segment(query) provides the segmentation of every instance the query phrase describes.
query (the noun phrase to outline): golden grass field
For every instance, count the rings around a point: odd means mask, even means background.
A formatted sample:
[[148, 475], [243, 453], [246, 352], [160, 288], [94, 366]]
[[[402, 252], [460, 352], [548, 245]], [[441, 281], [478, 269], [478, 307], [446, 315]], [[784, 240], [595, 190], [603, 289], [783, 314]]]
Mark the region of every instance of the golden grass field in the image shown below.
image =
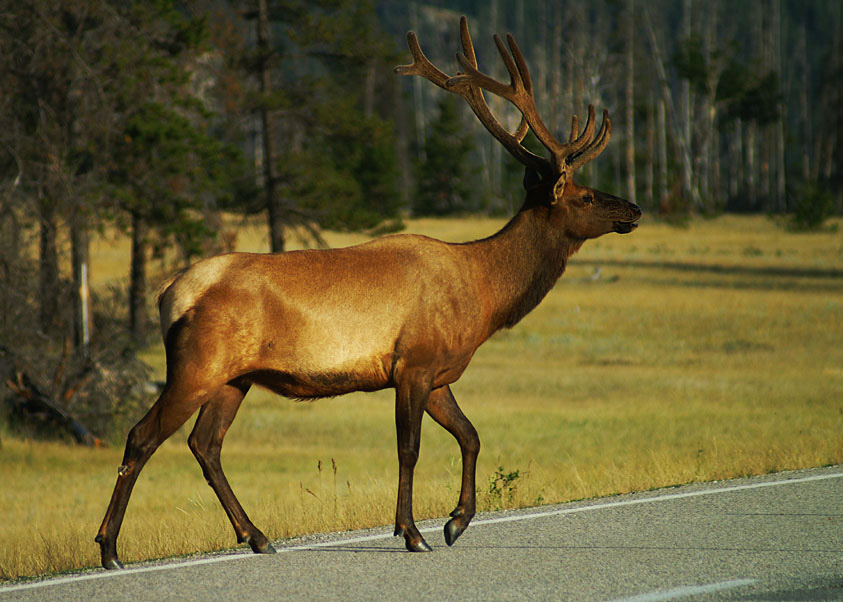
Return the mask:
[[[767, 218], [726, 216], [677, 228], [647, 219], [631, 236], [610, 235], [587, 243], [543, 303], [513, 330], [500, 333], [484, 345], [453, 390], [464, 411], [476, 425], [483, 443], [478, 469], [479, 509], [533, 505], [788, 469], [843, 463], [843, 235], [838, 231], [808, 234], [789, 233]], [[223, 448], [223, 463], [232, 486], [257, 526], [273, 539], [304, 533], [391, 524], [394, 514], [397, 468], [391, 391], [312, 402], [291, 402], [254, 389], [244, 403]], [[99, 565], [98, 547], [93, 540], [110, 496], [122, 455], [122, 440], [103, 450], [21, 440], [4, 432], [0, 449], [0, 542], [0, 580]], [[187, 427], [165, 442], [146, 467], [131, 500], [117, 547], [124, 562], [235, 546], [234, 532], [186, 445]], [[456, 504], [460, 466], [457, 443], [426, 416], [414, 500], [416, 519], [445, 516]], [[504, 224], [500, 219], [410, 220], [407, 229], [449, 240], [467, 240], [488, 235]], [[126, 241], [100, 239], [92, 248], [94, 286], [102, 286], [126, 269]], [[265, 250], [261, 224], [239, 229], [241, 250]], [[143, 356], [163, 376], [163, 347], [155, 344]], [[327, 234], [330, 244], [338, 247], [365, 239], [361, 235]], [[508, 484], [494, 477], [519, 472]], [[429, 543], [444, 546], [438, 536]]]

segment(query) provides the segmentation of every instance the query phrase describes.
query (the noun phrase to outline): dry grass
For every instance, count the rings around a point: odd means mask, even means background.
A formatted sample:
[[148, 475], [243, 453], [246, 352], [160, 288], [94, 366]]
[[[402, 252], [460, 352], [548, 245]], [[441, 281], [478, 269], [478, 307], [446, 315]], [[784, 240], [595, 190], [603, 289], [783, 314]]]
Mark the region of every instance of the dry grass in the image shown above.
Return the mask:
[[[647, 222], [631, 236], [609, 236], [587, 244], [543, 304], [514, 329], [497, 335], [479, 350], [469, 370], [453, 388], [462, 407], [478, 428], [483, 443], [478, 470], [478, 498], [483, 509], [554, 502], [697, 481], [843, 462], [843, 238], [839, 233], [789, 234], [759, 217], [725, 217], [678, 228]], [[359, 394], [311, 403], [292, 403], [258, 390], [250, 393], [227, 438], [222, 457], [230, 482], [255, 522], [273, 539], [308, 532], [388, 524], [393, 516], [397, 467], [391, 393]], [[0, 579], [98, 565], [98, 548], [93, 541], [116, 476], [123, 445], [93, 450], [5, 438], [0, 453], [0, 503], [5, 519], [0, 527]], [[233, 530], [186, 446], [184, 429], [161, 447], [145, 469], [132, 498], [119, 544], [122, 559], [129, 561], [233, 546]], [[460, 467], [458, 447], [451, 437], [426, 417], [414, 505], [417, 518], [445, 515], [456, 503]], [[412, 220], [409, 229], [454, 241], [489, 235], [503, 222], [484, 220]], [[123, 240], [96, 247], [94, 274], [125, 265]], [[263, 250], [262, 225], [240, 229], [241, 248]], [[164, 367], [161, 347], [156, 345], [145, 356], [159, 371]], [[519, 474], [509, 485], [491, 483], [499, 469]], [[363, 240], [358, 234], [329, 236], [333, 246]]]

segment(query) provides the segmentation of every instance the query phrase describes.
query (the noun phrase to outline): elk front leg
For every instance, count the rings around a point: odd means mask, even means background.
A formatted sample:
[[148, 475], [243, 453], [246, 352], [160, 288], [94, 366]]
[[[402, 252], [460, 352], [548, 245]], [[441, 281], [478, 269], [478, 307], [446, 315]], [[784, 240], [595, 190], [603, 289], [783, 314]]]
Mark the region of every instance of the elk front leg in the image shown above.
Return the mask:
[[472, 423], [467, 419], [458, 406], [448, 385], [432, 391], [427, 402], [426, 411], [434, 420], [454, 436], [460, 447], [462, 458], [462, 474], [460, 494], [458, 504], [444, 528], [444, 535], [447, 545], [451, 546], [468, 526], [476, 511], [476, 490], [475, 486], [476, 470], [476, 463], [480, 445], [479, 437]]
[[412, 552], [427, 552], [432, 550], [421, 535], [414, 522], [412, 506], [413, 486], [413, 474], [419, 453], [420, 443], [421, 421], [430, 391], [430, 382], [426, 375], [420, 372], [414, 375], [405, 374], [396, 384], [396, 422], [399, 469], [398, 495], [395, 526], [395, 535], [404, 535], [406, 548]]
[[221, 447], [226, 433], [234, 419], [241, 403], [248, 390], [248, 385], [240, 386], [229, 384], [223, 386], [217, 394], [201, 408], [197, 419], [188, 441], [189, 446], [200, 465], [207, 482], [215, 492], [235, 531], [238, 543], [247, 542], [255, 553], [273, 554], [275, 550], [261, 531], [254, 526], [239, 502], [229, 484], [222, 469], [220, 458]]

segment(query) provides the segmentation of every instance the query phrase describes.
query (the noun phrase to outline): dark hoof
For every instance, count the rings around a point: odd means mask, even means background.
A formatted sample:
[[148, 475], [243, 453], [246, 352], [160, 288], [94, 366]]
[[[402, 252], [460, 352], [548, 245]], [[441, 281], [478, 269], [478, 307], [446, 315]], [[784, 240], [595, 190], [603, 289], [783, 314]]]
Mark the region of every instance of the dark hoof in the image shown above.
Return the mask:
[[424, 539], [421, 539], [417, 542], [413, 543], [407, 539], [405, 542], [406, 547], [408, 551], [413, 552], [433, 552], [432, 548], [426, 543]]
[[115, 570], [124, 568], [123, 564], [116, 558], [111, 558], [107, 560], [105, 559], [102, 560], [102, 566], [107, 570]]
[[457, 518], [450, 519], [444, 527], [444, 537], [448, 546], [452, 546], [454, 543], [464, 531], [467, 526], [459, 523]]
[[107, 570], [123, 569], [124, 567], [122, 563], [117, 558], [114, 544], [109, 545], [105, 542], [105, 538], [103, 534], [98, 534], [95, 539], [95, 542], [100, 545], [101, 557], [101, 565]]
[[264, 541], [262, 544], [258, 542], [249, 540], [249, 544], [253, 552], [257, 554], [275, 554], [276, 552], [273, 546], [269, 542], [264, 539]]

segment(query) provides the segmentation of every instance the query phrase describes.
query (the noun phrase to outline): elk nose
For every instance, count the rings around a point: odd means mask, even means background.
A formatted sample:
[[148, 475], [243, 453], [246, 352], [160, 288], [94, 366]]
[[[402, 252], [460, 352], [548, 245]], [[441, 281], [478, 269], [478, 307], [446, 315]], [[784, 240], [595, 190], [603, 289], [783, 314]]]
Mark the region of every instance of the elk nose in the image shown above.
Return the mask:
[[640, 207], [634, 203], [630, 203], [632, 211], [633, 211], [633, 216], [632, 221], [638, 220], [642, 215], [642, 211]]

